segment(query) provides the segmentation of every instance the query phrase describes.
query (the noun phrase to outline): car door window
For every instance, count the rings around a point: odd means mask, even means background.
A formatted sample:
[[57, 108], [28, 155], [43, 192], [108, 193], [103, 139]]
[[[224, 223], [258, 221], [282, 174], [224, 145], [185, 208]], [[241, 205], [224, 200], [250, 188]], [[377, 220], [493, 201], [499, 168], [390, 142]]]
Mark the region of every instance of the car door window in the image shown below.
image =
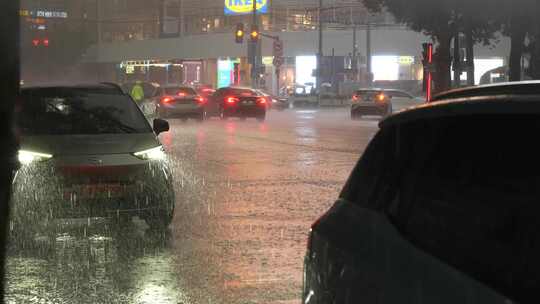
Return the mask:
[[530, 146], [527, 140], [513, 135], [523, 130], [534, 130], [533, 133], [540, 132], [540, 120], [535, 116], [515, 116], [510, 118], [494, 117], [483, 117], [465, 118], [424, 125], [424, 129], [430, 129], [431, 135], [427, 135], [418, 127], [406, 141], [408, 146], [414, 146], [416, 151], [402, 156], [403, 167], [400, 174], [396, 194], [385, 210], [392, 221], [405, 237], [418, 247], [477, 279], [515, 298], [532, 295], [539, 283], [540, 263], [534, 256], [540, 255], [540, 239], [535, 231], [540, 230], [540, 208], [537, 201], [540, 196], [540, 178], [537, 173], [540, 167], [537, 157], [540, 153], [540, 148]]

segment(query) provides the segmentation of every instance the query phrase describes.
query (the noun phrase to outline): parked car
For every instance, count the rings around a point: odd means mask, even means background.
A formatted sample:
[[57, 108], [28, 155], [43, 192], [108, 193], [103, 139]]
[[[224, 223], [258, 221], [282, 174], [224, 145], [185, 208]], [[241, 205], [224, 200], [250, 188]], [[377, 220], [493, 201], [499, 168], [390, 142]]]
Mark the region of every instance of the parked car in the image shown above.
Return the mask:
[[16, 117], [21, 142], [18, 157], [20, 167], [16, 173], [13, 185], [11, 236], [14, 240], [24, 242], [42, 234], [54, 233], [63, 219], [83, 219], [86, 224], [96, 217], [119, 221], [129, 220], [133, 216], [140, 216], [153, 230], [165, 230], [172, 220], [175, 206], [175, 196], [171, 172], [166, 155], [156, 135], [169, 130], [169, 122], [154, 118], [152, 127], [132, 99], [117, 86], [104, 84], [97, 85], [40, 87], [30, 87], [22, 89]]
[[537, 257], [540, 253], [540, 213], [538, 209], [540, 194], [539, 162], [540, 146], [530, 143], [540, 132], [540, 82], [481, 87], [454, 91], [435, 96], [433, 103], [410, 109], [393, 115], [380, 122], [380, 129], [362, 155], [334, 205], [311, 226], [304, 265], [303, 303], [537, 303], [540, 283], [540, 263]]
[[207, 103], [208, 99], [200, 95], [191, 87], [179, 85], [167, 85], [159, 88], [158, 92], [154, 98], [154, 102], [156, 105], [158, 117], [164, 118], [173, 117], [180, 118], [185, 121], [189, 118], [195, 119], [201, 121], [205, 120], [207, 115]]

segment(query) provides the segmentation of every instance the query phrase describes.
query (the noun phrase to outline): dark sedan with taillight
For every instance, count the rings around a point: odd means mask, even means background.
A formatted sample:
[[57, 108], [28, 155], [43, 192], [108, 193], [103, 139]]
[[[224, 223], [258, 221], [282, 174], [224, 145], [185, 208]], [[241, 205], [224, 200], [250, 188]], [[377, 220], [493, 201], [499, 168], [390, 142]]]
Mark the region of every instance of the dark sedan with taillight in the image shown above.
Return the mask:
[[214, 108], [213, 115], [220, 116], [222, 120], [231, 117], [238, 117], [242, 119], [249, 118], [247, 117], [255, 118], [259, 121], [264, 121], [266, 117], [267, 104], [267, 100], [265, 97], [261, 96], [254, 90], [249, 88], [231, 87], [225, 87], [217, 90], [212, 97], [212, 101]]
[[351, 104], [351, 118], [354, 120], [362, 118], [362, 116], [380, 116], [385, 117], [392, 114], [392, 109], [391, 96], [385, 93], [385, 91], [380, 89], [364, 89], [360, 90], [357, 90], [352, 97]]
[[96, 218], [127, 221], [133, 216], [140, 216], [153, 229], [166, 229], [173, 217], [175, 202], [171, 170], [164, 150], [156, 135], [169, 129], [168, 122], [155, 118], [152, 128], [132, 99], [116, 86], [104, 85], [42, 87], [26, 88], [22, 90], [16, 114], [18, 131], [22, 135], [18, 159], [21, 167], [16, 172], [13, 184], [13, 194], [11, 234], [16, 241], [28, 241], [40, 234], [56, 231], [58, 221], [85, 219], [87, 224]]
[[157, 108], [157, 113], [160, 118], [177, 117], [184, 120], [191, 118], [201, 121], [205, 120], [207, 113], [206, 108], [207, 102], [207, 98], [198, 94], [195, 89], [187, 86], [170, 85], [159, 88], [158, 94], [154, 97]]

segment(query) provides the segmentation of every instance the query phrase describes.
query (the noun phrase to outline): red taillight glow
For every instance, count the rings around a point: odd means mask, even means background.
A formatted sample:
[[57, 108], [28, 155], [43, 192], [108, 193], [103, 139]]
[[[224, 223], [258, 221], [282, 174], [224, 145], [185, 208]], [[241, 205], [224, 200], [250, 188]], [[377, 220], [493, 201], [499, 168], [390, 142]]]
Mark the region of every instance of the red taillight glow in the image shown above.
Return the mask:
[[258, 99], [257, 97], [257, 102], [262, 105], [265, 105], [267, 102], [265, 98], [263, 97], [259, 97]]
[[161, 101], [163, 103], [169, 103], [173, 101], [173, 98], [169, 96], [166, 96], [162, 98]]
[[353, 101], [358, 101], [359, 100], [359, 96], [357, 95], [353, 95], [352, 98]]
[[229, 104], [234, 104], [238, 102], [239, 100], [238, 98], [234, 97], [230, 96], [232, 97], [227, 97], [226, 99], [226, 103]]
[[186, 93], [184, 92], [178, 92], [177, 95], [181, 97], [185, 97], [186, 95]]
[[195, 98], [199, 105], [200, 104], [204, 104], [206, 103], [206, 99], [200, 96], [198, 96]]

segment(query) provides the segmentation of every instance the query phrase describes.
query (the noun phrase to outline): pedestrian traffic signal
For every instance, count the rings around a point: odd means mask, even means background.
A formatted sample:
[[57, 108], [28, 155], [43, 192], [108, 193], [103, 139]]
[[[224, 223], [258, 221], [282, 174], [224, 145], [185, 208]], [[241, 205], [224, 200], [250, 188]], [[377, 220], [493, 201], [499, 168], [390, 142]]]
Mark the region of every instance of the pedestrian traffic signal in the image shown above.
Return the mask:
[[236, 43], [243, 43], [244, 37], [244, 24], [242, 23], [238, 23], [236, 27], [235, 38]]
[[251, 27], [250, 36], [250, 40], [253, 42], [258, 42], [259, 38], [260, 35], [259, 30], [257, 25], [252, 25]]
[[433, 44], [431, 43], [424, 43], [422, 44], [423, 48], [423, 54], [422, 52], [423, 58], [423, 63], [426, 64], [431, 64], [433, 60]]
[[423, 87], [426, 93], [426, 101], [430, 103], [432, 96], [432, 86], [433, 76], [432, 71], [434, 70], [433, 59], [433, 43], [422, 43], [423, 51], [422, 53], [423, 57], [424, 72], [423, 83]]

